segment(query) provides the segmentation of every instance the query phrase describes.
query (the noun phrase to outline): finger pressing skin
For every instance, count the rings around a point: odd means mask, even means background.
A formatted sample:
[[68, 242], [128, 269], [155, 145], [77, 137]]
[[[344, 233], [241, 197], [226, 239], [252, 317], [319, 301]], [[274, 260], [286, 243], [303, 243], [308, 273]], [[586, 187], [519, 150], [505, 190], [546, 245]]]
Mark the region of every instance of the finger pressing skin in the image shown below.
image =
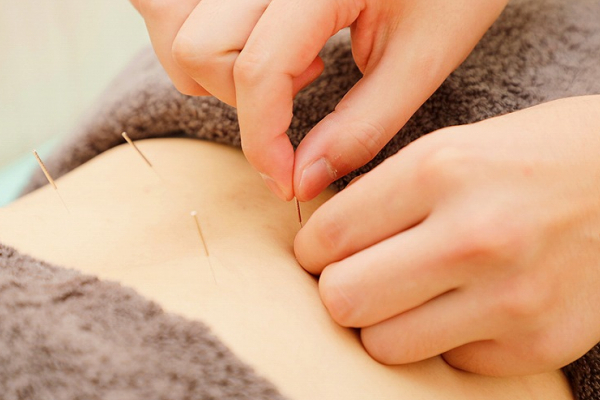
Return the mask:
[[[480, 17], [478, 8], [470, 4], [463, 6], [465, 12], [456, 12], [454, 2], [413, 2], [402, 10], [402, 20], [392, 29], [391, 38], [373, 36], [373, 30], [359, 18], [355, 26], [362, 27], [360, 32], [355, 28], [353, 34], [353, 53], [366, 74], [346, 95], [331, 114], [324, 118], [306, 137], [297, 149], [294, 173], [294, 192], [299, 201], [307, 201], [315, 197], [332, 182], [370, 161], [397, 132], [452, 71], [458, 66], [472, 49], [502, 8], [496, 5], [497, 13], [490, 17], [488, 12], [485, 19]], [[478, 33], [466, 35], [463, 28], [473, 21], [473, 31]], [[370, 56], [360, 53], [363, 48]], [[366, 41], [374, 42], [367, 46]], [[457, 21], [448, 21], [452, 17]]]
[[[482, 375], [501, 376], [529, 375], [558, 370], [573, 361], [583, 356], [590, 348], [585, 346], [573, 345], [573, 339], [562, 329], [545, 329], [541, 332], [530, 329], [523, 329], [525, 321], [510, 329], [510, 322], [505, 321], [502, 327], [507, 331], [501, 336], [499, 331], [495, 340], [480, 341], [466, 344], [448, 351], [442, 355], [445, 361], [454, 368]], [[564, 326], [578, 326], [580, 317], [575, 317], [570, 321], [560, 324]], [[586, 330], [581, 325], [581, 333]], [[578, 335], [580, 340], [582, 335]], [[521, 327], [522, 331], [518, 331]]]
[[358, 13], [357, 8], [354, 17], [345, 12], [345, 18], [338, 18], [340, 4], [350, 3], [349, 9], [355, 1], [307, 0], [273, 0], [252, 32], [234, 67], [234, 78], [243, 149], [250, 163], [265, 176], [271, 187], [282, 198], [288, 200], [293, 197], [292, 174], [294, 159], [293, 149], [285, 133], [289, 127], [292, 116], [293, 96], [295, 91], [294, 80], [305, 74], [330, 36], [351, 23]]
[[445, 257], [449, 247], [448, 232], [443, 232], [436, 223], [427, 221], [402, 233], [376, 244], [352, 256], [325, 268], [319, 280], [319, 288], [322, 300], [334, 320], [340, 325], [350, 327], [364, 327], [373, 325], [399, 314], [404, 313], [462, 285], [469, 270], [458, 265], [452, 265]]
[[154, 50], [161, 64], [168, 74], [176, 88], [181, 92], [188, 95], [206, 95], [210, 93], [205, 90], [182, 70], [177, 64], [173, 58], [172, 53], [172, 45], [179, 30], [191, 12], [198, 4], [201, 0], [138, 0], [134, 4], [144, 19], [147, 27]]
[[441, 354], [465, 344], [488, 339], [487, 335], [490, 330], [487, 323], [481, 299], [462, 290], [456, 290], [440, 296], [417, 308], [370, 327], [361, 329], [361, 338], [364, 346], [368, 353], [376, 360], [382, 363], [391, 365], [398, 364], [405, 364], [420, 361]]
[[413, 226], [426, 218], [433, 206], [434, 200], [433, 189], [420, 180], [417, 172], [419, 155], [427, 150], [425, 146], [416, 146], [419, 142], [404, 149], [395, 156], [387, 160], [368, 174], [362, 179], [330, 199], [315, 212], [296, 236], [294, 246], [296, 256], [300, 264], [311, 273], [319, 274], [326, 265], [343, 259], [376, 243]]
[[233, 79], [233, 67], [240, 51], [244, 46], [253, 29], [271, 0], [202, 0], [192, 12], [181, 28], [173, 45], [173, 54], [177, 63], [185, 72], [217, 98], [235, 107], [235, 87]]
[[[450, 365], [458, 369], [482, 375], [498, 376], [525, 375], [540, 373], [558, 369], [564, 366], [567, 362], [563, 364], [558, 363], [543, 370], [539, 369], [539, 358], [531, 356], [534, 351], [529, 341], [525, 340], [520, 345], [513, 343], [510, 345], [494, 340], [487, 340], [466, 344], [451, 350], [442, 355], [445, 361]], [[521, 352], [515, 351], [515, 347], [521, 347]], [[544, 349], [549, 353], [554, 349]]]

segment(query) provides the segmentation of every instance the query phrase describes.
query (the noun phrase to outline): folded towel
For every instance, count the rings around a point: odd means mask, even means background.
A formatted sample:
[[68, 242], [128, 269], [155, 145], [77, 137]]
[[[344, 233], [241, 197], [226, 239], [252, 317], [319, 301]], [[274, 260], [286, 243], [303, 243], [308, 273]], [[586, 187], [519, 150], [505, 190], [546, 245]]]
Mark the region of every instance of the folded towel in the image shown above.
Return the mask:
[[[373, 161], [335, 183], [341, 189], [355, 176], [369, 170], [410, 142], [423, 135], [446, 126], [470, 123], [562, 97], [600, 93], [600, 27], [600, 5], [597, 0], [513, 0], [500, 18], [461, 67], [455, 71]], [[239, 130], [235, 110], [213, 98], [183, 96], [175, 90], [150, 49], [140, 54], [112, 83], [48, 163], [55, 177], [59, 177], [102, 152], [124, 142], [120, 135], [124, 130], [134, 139], [182, 135], [240, 146]], [[331, 41], [321, 54], [327, 66], [323, 75], [297, 96], [289, 136], [295, 146], [318, 121], [331, 112], [342, 97], [361, 76], [353, 61], [347, 35], [340, 35]], [[39, 171], [25, 190], [25, 193], [47, 183]]]
[[[461, 67], [455, 71], [373, 161], [334, 184], [341, 189], [356, 175], [368, 171], [407, 144], [421, 136], [443, 127], [473, 122], [562, 97], [600, 93], [600, 3], [596, 0], [513, 0], [500, 18]], [[126, 130], [133, 139], [172, 136], [186, 136], [239, 146], [240, 142], [235, 110], [212, 98], [194, 98], [181, 95], [174, 89], [150, 49], [137, 56], [130, 66], [120, 74], [47, 164], [53, 175], [59, 177], [104, 151], [121, 143], [120, 133]], [[361, 76], [353, 62], [347, 36], [342, 35], [332, 39], [322, 53], [326, 66], [324, 74], [297, 96], [294, 108], [294, 117], [289, 135], [294, 145], [298, 144], [311, 127], [332, 110], [340, 99]], [[68, 312], [58, 312], [58, 307], [82, 307], [77, 296], [68, 296], [69, 291], [65, 289], [66, 302], [39, 302], [40, 313], [27, 318], [14, 316], [22, 312], [10, 299], [0, 297], [0, 342], [14, 346], [34, 346], [36, 342], [24, 335], [15, 335], [10, 332], [26, 332], [40, 325], [39, 314], [52, 315], [58, 322], [45, 327], [44, 351], [49, 357], [60, 354], [61, 345], [72, 333], [66, 327], [70, 322]], [[27, 260], [18, 263], [2, 260], [2, 256], [11, 250], [0, 248], [0, 296], [6, 286], [19, 293], [50, 299], [58, 294], [56, 286], [40, 285], [36, 273], [40, 266]], [[598, 346], [581, 359], [564, 369], [577, 399], [600, 399], [600, 351]], [[101, 297], [98, 291], [115, 292], [102, 297], [102, 306], [115, 311], [124, 295], [120, 288], [81, 278], [72, 278], [79, 282], [73, 290]], [[121, 319], [120, 335], [138, 329], [140, 323], [173, 326], [183, 323], [166, 316], [148, 318], [141, 310], [149, 305], [140, 303], [140, 320]], [[13, 389], [21, 382], [34, 382], [38, 375], [48, 379], [52, 372], [48, 368], [23, 372], [18, 383], [7, 381], [5, 362], [0, 365], [0, 385]], [[31, 273], [31, 277], [14, 284], [4, 277], [16, 268]], [[111, 356], [97, 352], [88, 356], [87, 363], [113, 363]], [[78, 326], [93, 326], [95, 314], [77, 313]], [[25, 191], [30, 191], [45, 184], [43, 174], [37, 172]], [[260, 393], [276, 393], [259, 382], [253, 398], [262, 398]], [[168, 328], [166, 335], [182, 335], [180, 328]], [[23, 388], [26, 397], [35, 390], [32, 384]], [[152, 366], [148, 370], [142, 379], [152, 379]], [[65, 270], [54, 269], [52, 274], [66, 274]], [[98, 372], [98, 364], [85, 367]], [[154, 327], [144, 328], [150, 333]]]
[[20, 254], [13, 249], [0, 244], [0, 400], [118, 400], [159, 399], [163, 400], [216, 399], [279, 400], [283, 399], [274, 386], [257, 375], [226, 348], [203, 324], [166, 313], [157, 305], [145, 299], [133, 290], [67, 269], [55, 267]]

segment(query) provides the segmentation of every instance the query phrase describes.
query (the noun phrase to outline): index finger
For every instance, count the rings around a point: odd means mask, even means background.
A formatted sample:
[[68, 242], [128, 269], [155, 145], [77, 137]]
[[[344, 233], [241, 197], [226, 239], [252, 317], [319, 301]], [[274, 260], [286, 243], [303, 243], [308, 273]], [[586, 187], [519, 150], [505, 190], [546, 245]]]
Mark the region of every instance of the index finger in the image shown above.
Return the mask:
[[326, 266], [342, 260], [419, 224], [426, 219], [431, 212], [435, 202], [434, 190], [424, 184], [419, 169], [419, 159], [425, 157], [429, 151], [429, 146], [417, 146], [413, 144], [400, 151], [397, 155], [386, 160], [358, 182], [337, 194], [316, 210], [295, 238], [294, 248], [297, 259], [304, 269], [314, 274], [320, 274]]
[[[277, 186], [274, 191], [280, 190], [280, 197], [290, 200], [293, 196], [293, 188], [292, 183], [294, 156], [293, 148], [286, 134], [292, 120], [294, 88], [294, 78], [301, 76], [311, 65], [329, 38], [338, 31], [353, 22], [361, 11], [349, 1], [299, 0], [274, 0], [270, 4], [254, 29], [234, 66], [234, 75], [238, 112], [243, 150], [250, 163]], [[344, 12], [340, 14], [340, 8], [345, 8]], [[347, 11], [356, 8], [351, 12]]]
[[144, 19], [154, 51], [161, 64], [169, 76], [175, 87], [181, 92], [188, 95], [200, 96], [210, 94], [182, 70], [173, 59], [172, 50], [173, 43], [176, 36], [181, 27], [195, 7], [199, 4], [200, 0], [131, 0], [132, 4]]

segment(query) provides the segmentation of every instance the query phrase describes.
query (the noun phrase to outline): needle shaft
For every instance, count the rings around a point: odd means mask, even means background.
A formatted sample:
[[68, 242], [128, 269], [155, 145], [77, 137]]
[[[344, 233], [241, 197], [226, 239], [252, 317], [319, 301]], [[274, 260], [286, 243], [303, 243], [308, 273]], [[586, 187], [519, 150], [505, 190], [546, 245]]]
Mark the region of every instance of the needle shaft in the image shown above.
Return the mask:
[[130, 138], [126, 132], [122, 132], [122, 136], [127, 142], [138, 154], [144, 161], [149, 167], [153, 168], [152, 164], [150, 162], [139, 149], [136, 145]]
[[298, 217], [298, 220], [301, 228], [302, 227], [303, 227], [302, 215], [301, 212], [300, 203], [296, 197], [295, 200]]

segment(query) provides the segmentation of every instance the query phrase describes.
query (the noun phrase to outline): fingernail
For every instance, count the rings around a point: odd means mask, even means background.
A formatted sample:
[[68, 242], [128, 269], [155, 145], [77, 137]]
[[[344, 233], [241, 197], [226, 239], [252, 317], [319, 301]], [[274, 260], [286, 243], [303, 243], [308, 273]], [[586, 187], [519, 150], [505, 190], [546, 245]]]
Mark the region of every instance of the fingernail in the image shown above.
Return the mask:
[[307, 193], [304, 191], [309, 190], [315, 194], [315, 195], [319, 193], [329, 185], [333, 181], [337, 178], [337, 171], [331, 165], [327, 159], [323, 157], [317, 160], [304, 169], [302, 173], [299, 185], [299, 192], [303, 194], [306, 197], [312, 197], [312, 193]]
[[287, 200], [282, 189], [280, 187], [275, 180], [267, 175], [261, 173], [261, 175], [264, 181], [267, 186], [276, 196], [285, 201]]

